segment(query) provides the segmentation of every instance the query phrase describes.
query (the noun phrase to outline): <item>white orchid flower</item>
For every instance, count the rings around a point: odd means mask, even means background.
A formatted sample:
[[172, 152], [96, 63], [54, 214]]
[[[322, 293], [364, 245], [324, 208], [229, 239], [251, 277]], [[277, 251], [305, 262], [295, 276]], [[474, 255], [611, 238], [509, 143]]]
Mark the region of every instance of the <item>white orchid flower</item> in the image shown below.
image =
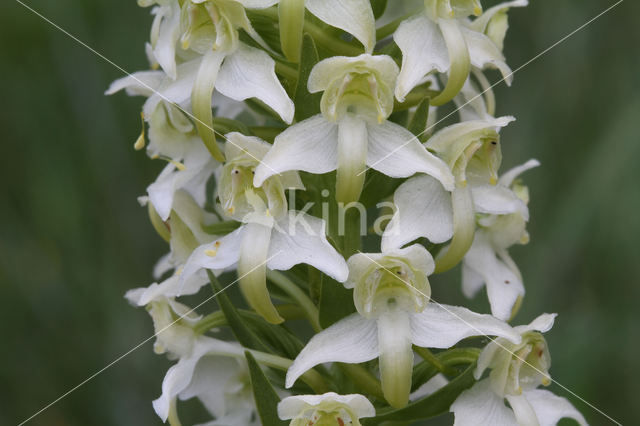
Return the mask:
[[396, 64], [389, 56], [364, 54], [357, 57], [335, 57], [326, 59], [316, 64], [309, 77], [308, 87], [310, 92], [324, 91], [321, 102], [321, 113], [290, 127], [275, 138], [274, 145], [257, 169], [254, 183], [257, 187], [274, 174], [292, 170], [300, 170], [320, 174], [337, 170], [336, 199], [345, 203], [357, 200], [362, 190], [367, 165], [391, 177], [407, 177], [419, 172], [431, 175], [441, 181], [446, 188], [453, 189], [453, 179], [449, 170], [441, 160], [426, 150], [412, 134], [401, 126], [386, 120], [393, 110], [393, 89], [398, 71]]
[[[477, 228], [472, 245], [463, 260], [462, 287], [464, 295], [471, 298], [486, 284], [492, 315], [505, 321], [510, 319], [516, 311], [525, 292], [520, 271], [506, 249], [515, 244], [525, 244], [530, 240], [526, 228], [529, 217], [527, 205], [529, 200], [527, 187], [514, 183], [514, 179], [523, 172], [540, 165], [537, 160], [529, 160], [525, 164], [515, 167], [500, 177], [497, 187], [480, 186], [472, 190], [476, 212], [481, 213], [477, 221]], [[500, 191], [506, 197], [510, 190], [510, 201], [505, 197], [497, 203], [496, 196]], [[502, 205], [502, 213], [495, 207]]]
[[[488, 367], [491, 371], [489, 377], [476, 383], [473, 387], [463, 392], [450, 407], [455, 416], [455, 426], [555, 426], [561, 418], [574, 418], [581, 426], [587, 426], [586, 420], [565, 398], [559, 397], [548, 391], [536, 388], [541, 385], [547, 386], [552, 382], [548, 372], [551, 361], [546, 342], [542, 334], [552, 328], [556, 314], [543, 314], [526, 326], [518, 326], [513, 329], [523, 337], [520, 343], [515, 343], [499, 338], [488, 344], [480, 354], [474, 376], [478, 381]], [[505, 406], [504, 399], [508, 401], [510, 408]]]
[[385, 230], [382, 240], [382, 250], [398, 248], [420, 237], [425, 237], [434, 243], [443, 243], [452, 238], [451, 243], [439, 256], [436, 263], [436, 271], [440, 272], [451, 268], [459, 262], [472, 244], [475, 227], [475, 219], [474, 192], [479, 191], [493, 195], [485, 198], [485, 203], [477, 211], [492, 213], [514, 207], [515, 197], [509, 190], [497, 186], [497, 171], [502, 161], [498, 130], [514, 120], [513, 116], [469, 121], [452, 125], [440, 130], [429, 139], [425, 146], [439, 155], [451, 169], [455, 180], [455, 188], [451, 194], [429, 176], [417, 176], [402, 184], [393, 196], [396, 210], [391, 221]]
[[297, 378], [307, 370], [320, 363], [331, 362], [362, 363], [380, 357], [380, 375], [384, 395], [391, 406], [400, 407], [406, 405], [409, 399], [413, 361], [412, 344], [424, 347], [439, 348], [449, 348], [464, 338], [477, 335], [496, 335], [518, 343], [521, 337], [507, 325], [489, 315], [481, 315], [464, 308], [444, 305], [429, 302], [431, 291], [427, 276], [434, 271], [433, 259], [425, 247], [414, 245], [407, 248], [376, 254], [356, 254], [349, 259], [349, 278], [345, 284], [346, 288], [354, 288], [354, 301], [358, 312], [336, 323], [313, 337], [301, 352], [287, 372], [286, 387], [291, 387]]
[[375, 416], [375, 408], [367, 398], [359, 394], [340, 395], [333, 392], [329, 392], [321, 395], [298, 395], [285, 398], [278, 404], [278, 416], [283, 420], [291, 419], [290, 426], [327, 425], [360, 426], [359, 418], [371, 417]]
[[299, 62], [304, 22], [304, 14], [305, 8], [317, 18], [334, 27], [339, 28], [352, 35], [363, 44], [366, 53], [372, 53], [376, 40], [374, 15], [369, 0], [279, 0], [279, 25], [282, 50], [289, 60]]
[[268, 321], [278, 323], [283, 321], [270, 300], [266, 285], [266, 269], [277, 270], [286, 270], [299, 263], [308, 263], [339, 281], [346, 280], [348, 273], [345, 261], [328, 242], [325, 235], [325, 221], [301, 212], [288, 211], [284, 190], [304, 188], [296, 171], [270, 177], [258, 187], [253, 186], [253, 173], [271, 145], [255, 137], [247, 137], [237, 133], [231, 133], [226, 136], [232, 143], [226, 143], [227, 164], [221, 170], [218, 192], [223, 212], [229, 218], [243, 222], [242, 226], [224, 237], [198, 247], [189, 258], [181, 276], [185, 280], [202, 268], [217, 271], [237, 266], [241, 288], [249, 304]]
[[[431, 105], [441, 105], [449, 101], [459, 92], [469, 75], [471, 66], [481, 69], [487, 67], [498, 68], [509, 86], [512, 79], [511, 70], [506, 63], [502, 51], [502, 43], [507, 29], [506, 10], [511, 7], [519, 7], [528, 5], [528, 0], [517, 0], [501, 4], [490, 9], [481, 15], [482, 9], [479, 0], [425, 0], [425, 9], [423, 13], [408, 19], [399, 26], [394, 35], [394, 40], [402, 52], [402, 66], [395, 92], [396, 98], [401, 102], [414, 87], [422, 82], [425, 76], [435, 71], [449, 74], [446, 86], [438, 96], [431, 100]], [[479, 16], [473, 22], [466, 19], [471, 15]]]
[[176, 406], [176, 399], [185, 400], [197, 397], [215, 419], [206, 425], [243, 426], [258, 425], [248, 368], [243, 358], [243, 349], [239, 344], [227, 342], [205, 336], [199, 336], [194, 340], [190, 354], [184, 355], [167, 372], [162, 384], [162, 395], [152, 403], [157, 414], [163, 422], [177, 417]]

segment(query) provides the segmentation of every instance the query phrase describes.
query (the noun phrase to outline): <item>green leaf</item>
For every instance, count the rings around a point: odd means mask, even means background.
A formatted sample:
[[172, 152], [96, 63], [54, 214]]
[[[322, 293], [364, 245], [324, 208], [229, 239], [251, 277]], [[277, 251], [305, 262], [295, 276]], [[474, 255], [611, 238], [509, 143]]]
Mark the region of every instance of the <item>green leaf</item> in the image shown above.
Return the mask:
[[258, 414], [263, 425], [285, 426], [289, 423], [279, 419], [277, 411], [277, 406], [280, 401], [280, 399], [273, 387], [250, 352], [245, 351], [245, 356], [249, 367], [250, 377]]
[[202, 225], [203, 231], [209, 234], [214, 235], [225, 235], [232, 232], [238, 228], [243, 223], [235, 221], [221, 221], [223, 222], [218, 222], [208, 225]]
[[360, 201], [366, 208], [373, 208], [378, 203], [393, 195], [398, 186], [403, 183], [407, 179], [395, 179], [387, 176], [373, 169], [367, 170], [367, 174]]
[[474, 362], [461, 374], [444, 387], [427, 397], [409, 404], [405, 407], [400, 409], [380, 410], [375, 418], [367, 419], [363, 419], [362, 423], [366, 426], [372, 426], [388, 421], [413, 421], [431, 418], [448, 412], [451, 405], [462, 392], [472, 386], [476, 382], [472, 374], [476, 366]]
[[313, 39], [310, 35], [305, 34], [303, 40], [301, 57], [299, 67], [298, 79], [295, 91], [294, 99], [295, 107], [295, 117], [297, 121], [301, 121], [314, 115], [320, 113], [320, 101], [322, 94], [318, 93], [312, 94], [308, 92], [307, 85], [308, 79], [312, 69], [319, 60], [318, 53]]
[[420, 141], [424, 142], [426, 139], [425, 131], [427, 126], [427, 122], [429, 114], [429, 98], [426, 98], [420, 102], [408, 125], [408, 130], [413, 134], [417, 136]]
[[375, 19], [378, 19], [384, 12], [387, 6], [387, 0], [371, 0], [371, 5]]
[[[470, 348], [454, 348], [439, 353], [435, 356], [441, 364], [448, 368], [449, 367], [456, 367], [469, 365], [475, 362], [480, 352], [478, 348], [468, 347]], [[412, 392], [416, 390], [439, 372], [438, 368], [431, 362], [427, 360], [423, 360], [414, 367], [412, 379]]]
[[343, 318], [355, 312], [352, 291], [347, 289], [341, 284], [327, 276], [322, 276], [319, 310], [319, 322], [322, 327], [326, 328]]
[[217, 301], [221, 309], [224, 314], [228, 324], [237, 340], [240, 344], [248, 348], [259, 350], [265, 352], [271, 352], [267, 345], [251, 330], [246, 326], [235, 307], [230, 300], [228, 296], [223, 290], [218, 280], [212, 272], [207, 269], [207, 273]]
[[273, 349], [272, 352], [287, 358], [293, 359], [297, 356], [304, 346], [302, 342], [284, 326], [267, 323], [263, 318], [254, 312], [241, 310], [239, 313], [241, 318], [246, 322], [248, 326], [256, 335], [260, 336], [264, 343]]

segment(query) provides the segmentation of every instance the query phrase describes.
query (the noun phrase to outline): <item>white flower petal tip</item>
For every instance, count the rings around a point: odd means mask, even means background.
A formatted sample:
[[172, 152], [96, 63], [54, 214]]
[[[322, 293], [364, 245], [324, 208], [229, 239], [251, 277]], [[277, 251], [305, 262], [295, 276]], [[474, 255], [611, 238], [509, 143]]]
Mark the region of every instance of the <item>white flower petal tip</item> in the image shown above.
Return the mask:
[[363, 44], [366, 52], [372, 53], [376, 41], [375, 30], [375, 20], [369, 0], [305, 0], [306, 6], [309, 12], [328, 24], [341, 29], [351, 34]]
[[321, 395], [298, 395], [285, 398], [277, 405], [279, 419], [285, 420], [289, 419], [315, 421], [316, 417], [319, 421], [324, 416], [333, 416], [332, 420], [339, 424], [355, 424], [359, 418], [375, 417], [375, 408], [367, 398], [359, 394], [340, 395], [333, 392], [329, 392]]
[[543, 333], [548, 332], [553, 326], [556, 318], [558, 314], [556, 313], [548, 314], [550, 313], [544, 313], [539, 316], [535, 319], [529, 324], [525, 326], [518, 327], [519, 330], [532, 331], [537, 331]]
[[290, 388], [298, 378], [305, 372], [316, 365], [327, 362], [361, 363], [371, 360], [379, 356], [376, 320], [367, 320], [356, 313], [343, 319], [317, 334], [312, 338], [296, 358], [288, 370], [286, 377], [286, 388]]
[[490, 315], [475, 313], [465, 308], [461, 307], [431, 303], [420, 313], [411, 315], [411, 323], [413, 339], [413, 343], [419, 346], [437, 348], [448, 348], [465, 338], [473, 336], [495, 336], [504, 338], [516, 344], [522, 341], [521, 335], [505, 322], [501, 321]]

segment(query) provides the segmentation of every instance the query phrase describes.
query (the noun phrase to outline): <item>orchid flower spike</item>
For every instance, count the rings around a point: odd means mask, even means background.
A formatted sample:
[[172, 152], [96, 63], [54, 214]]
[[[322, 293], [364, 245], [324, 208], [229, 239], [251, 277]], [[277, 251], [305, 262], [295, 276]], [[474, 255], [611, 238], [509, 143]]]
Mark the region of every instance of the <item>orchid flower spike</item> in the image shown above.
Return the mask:
[[375, 416], [375, 408], [367, 398], [359, 394], [341, 395], [331, 392], [320, 395], [298, 395], [285, 398], [278, 404], [278, 416], [283, 420], [291, 420], [289, 426], [327, 425], [360, 426], [359, 418], [371, 417]]
[[488, 315], [477, 314], [464, 308], [429, 302], [431, 293], [428, 277], [434, 270], [433, 258], [425, 248], [418, 244], [403, 249], [377, 254], [358, 253], [348, 260], [349, 274], [345, 287], [354, 289], [354, 301], [358, 312], [341, 320], [313, 337], [301, 352], [287, 372], [286, 387], [291, 387], [297, 378], [307, 370], [320, 363], [329, 362], [362, 363], [376, 358], [380, 358], [380, 374], [384, 396], [392, 407], [404, 407], [409, 400], [413, 362], [412, 345], [434, 348], [449, 348], [464, 338], [476, 335], [496, 335], [516, 343], [520, 342], [521, 337], [506, 324]]
[[320, 174], [337, 170], [336, 197], [339, 202], [347, 203], [358, 200], [364, 184], [366, 165], [391, 177], [407, 177], [419, 172], [434, 176], [448, 189], [453, 189], [453, 179], [451, 173], [442, 160], [427, 151], [411, 133], [401, 126], [386, 120], [393, 110], [393, 89], [398, 71], [396, 64], [389, 56], [364, 54], [357, 57], [334, 57], [323, 60], [314, 67], [310, 75], [308, 85], [310, 93], [324, 91], [321, 101], [321, 113], [290, 127], [276, 137], [274, 145], [256, 171], [255, 185], [260, 186], [264, 180], [277, 173], [293, 170], [300, 170]]
[[278, 323], [283, 321], [270, 299], [266, 284], [266, 270], [286, 270], [300, 263], [310, 264], [339, 281], [346, 280], [348, 273], [345, 261], [328, 242], [325, 235], [325, 221], [301, 212], [288, 211], [284, 189], [304, 189], [297, 172], [287, 172], [270, 177], [257, 187], [253, 186], [254, 172], [271, 146], [257, 137], [249, 137], [236, 133], [229, 133], [226, 151], [227, 162], [221, 170], [218, 192], [222, 213], [229, 218], [242, 222], [242, 226], [224, 237], [196, 248], [187, 261], [181, 276], [181, 280], [186, 280], [203, 267], [217, 272], [237, 266], [241, 289], [250, 306], [269, 322]]
[[[512, 82], [512, 73], [502, 53], [502, 46], [507, 27], [506, 11], [511, 7], [522, 7], [528, 4], [528, 0], [517, 0], [504, 3], [489, 9], [484, 15], [479, 0], [425, 0], [424, 13], [409, 18], [400, 25], [394, 35], [394, 40], [402, 52], [402, 66], [395, 92], [396, 98], [401, 102], [413, 88], [422, 82], [425, 76], [435, 71], [448, 74], [446, 86], [438, 96], [431, 100], [431, 105], [441, 105], [454, 98], [463, 86], [469, 75], [472, 66], [479, 69], [490, 67], [499, 69], [508, 85]], [[478, 16], [473, 22], [467, 18], [471, 15]]]
[[[477, 381], [472, 388], [462, 392], [451, 406], [451, 412], [455, 413], [455, 426], [527, 426], [531, 425], [554, 426], [564, 417], [574, 418], [581, 426], [586, 426], [586, 420], [565, 398], [559, 397], [547, 390], [537, 389], [540, 385], [548, 386], [551, 382], [549, 371], [551, 361], [546, 342], [542, 334], [550, 330], [553, 325], [556, 314], [543, 314], [527, 325], [513, 328], [522, 336], [521, 342], [515, 343], [499, 338], [488, 344], [480, 354], [474, 375]], [[480, 380], [486, 368], [492, 370], [488, 378]], [[504, 403], [505, 399], [509, 402], [510, 409]]]

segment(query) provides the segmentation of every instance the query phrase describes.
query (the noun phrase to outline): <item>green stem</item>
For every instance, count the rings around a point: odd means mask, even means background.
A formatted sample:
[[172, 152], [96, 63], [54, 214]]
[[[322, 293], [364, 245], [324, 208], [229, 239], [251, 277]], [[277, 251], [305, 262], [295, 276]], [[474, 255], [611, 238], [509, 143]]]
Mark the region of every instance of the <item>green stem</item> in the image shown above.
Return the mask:
[[361, 236], [360, 232], [361, 224], [361, 219], [359, 210], [355, 208], [350, 208], [344, 211], [345, 219], [345, 223], [343, 243], [343, 256], [348, 259], [351, 256], [359, 252], [361, 247]]
[[267, 273], [267, 279], [276, 285], [293, 298], [302, 308], [314, 331], [317, 332], [323, 330], [319, 323], [318, 310], [311, 300], [299, 287], [283, 274], [281, 272], [268, 270]]
[[289, 65], [281, 60], [275, 59], [276, 62], [275, 67], [275, 71], [289, 80], [296, 81], [298, 78], [298, 73], [297, 69]]
[[393, 34], [398, 27], [401, 23], [415, 14], [416, 13], [411, 13], [398, 18], [391, 22], [381, 27], [376, 30], [376, 40], [380, 41], [381, 40]]
[[[283, 357], [254, 350], [248, 350], [253, 355], [257, 362], [269, 367], [281, 370], [286, 372], [293, 363], [293, 361]], [[317, 371], [310, 369], [301, 376], [301, 379], [311, 387], [313, 391], [319, 394], [327, 392], [328, 388], [326, 383], [322, 377]], [[240, 357], [245, 358], [242, 354]]]
[[281, 127], [263, 126], [254, 126], [250, 128], [251, 133], [257, 136], [266, 141], [273, 142], [276, 137], [285, 129]]
[[450, 376], [455, 374], [455, 371], [448, 367], [437, 357], [430, 351], [426, 348], [419, 347], [414, 345], [413, 348], [416, 353], [422, 358], [426, 361], [433, 365], [438, 371], [446, 375]]
[[380, 381], [376, 378], [367, 370], [361, 366], [354, 364], [337, 363], [340, 368], [358, 388], [362, 390], [366, 393], [374, 396], [381, 401], [385, 401], [384, 395], [382, 390]]
[[[217, 311], [203, 317], [193, 328], [194, 332], [199, 335], [203, 334], [209, 330], [215, 328], [228, 325], [228, 323], [222, 311]], [[276, 305], [277, 312], [287, 320], [303, 319], [307, 314], [300, 306], [291, 304]], [[244, 318], [249, 316], [256, 315], [254, 312], [242, 309], [238, 309], [239, 315]]]
[[[305, 19], [304, 24], [303, 31], [309, 34], [313, 37], [316, 44], [336, 55], [351, 56], [356, 56], [363, 53], [363, 49], [338, 38], [335, 38], [328, 35], [326, 29], [319, 26]], [[277, 8], [269, 8], [265, 9], [260, 9], [246, 10], [249, 17], [253, 14], [255, 14], [271, 18], [274, 22], [278, 22], [278, 12]]]

